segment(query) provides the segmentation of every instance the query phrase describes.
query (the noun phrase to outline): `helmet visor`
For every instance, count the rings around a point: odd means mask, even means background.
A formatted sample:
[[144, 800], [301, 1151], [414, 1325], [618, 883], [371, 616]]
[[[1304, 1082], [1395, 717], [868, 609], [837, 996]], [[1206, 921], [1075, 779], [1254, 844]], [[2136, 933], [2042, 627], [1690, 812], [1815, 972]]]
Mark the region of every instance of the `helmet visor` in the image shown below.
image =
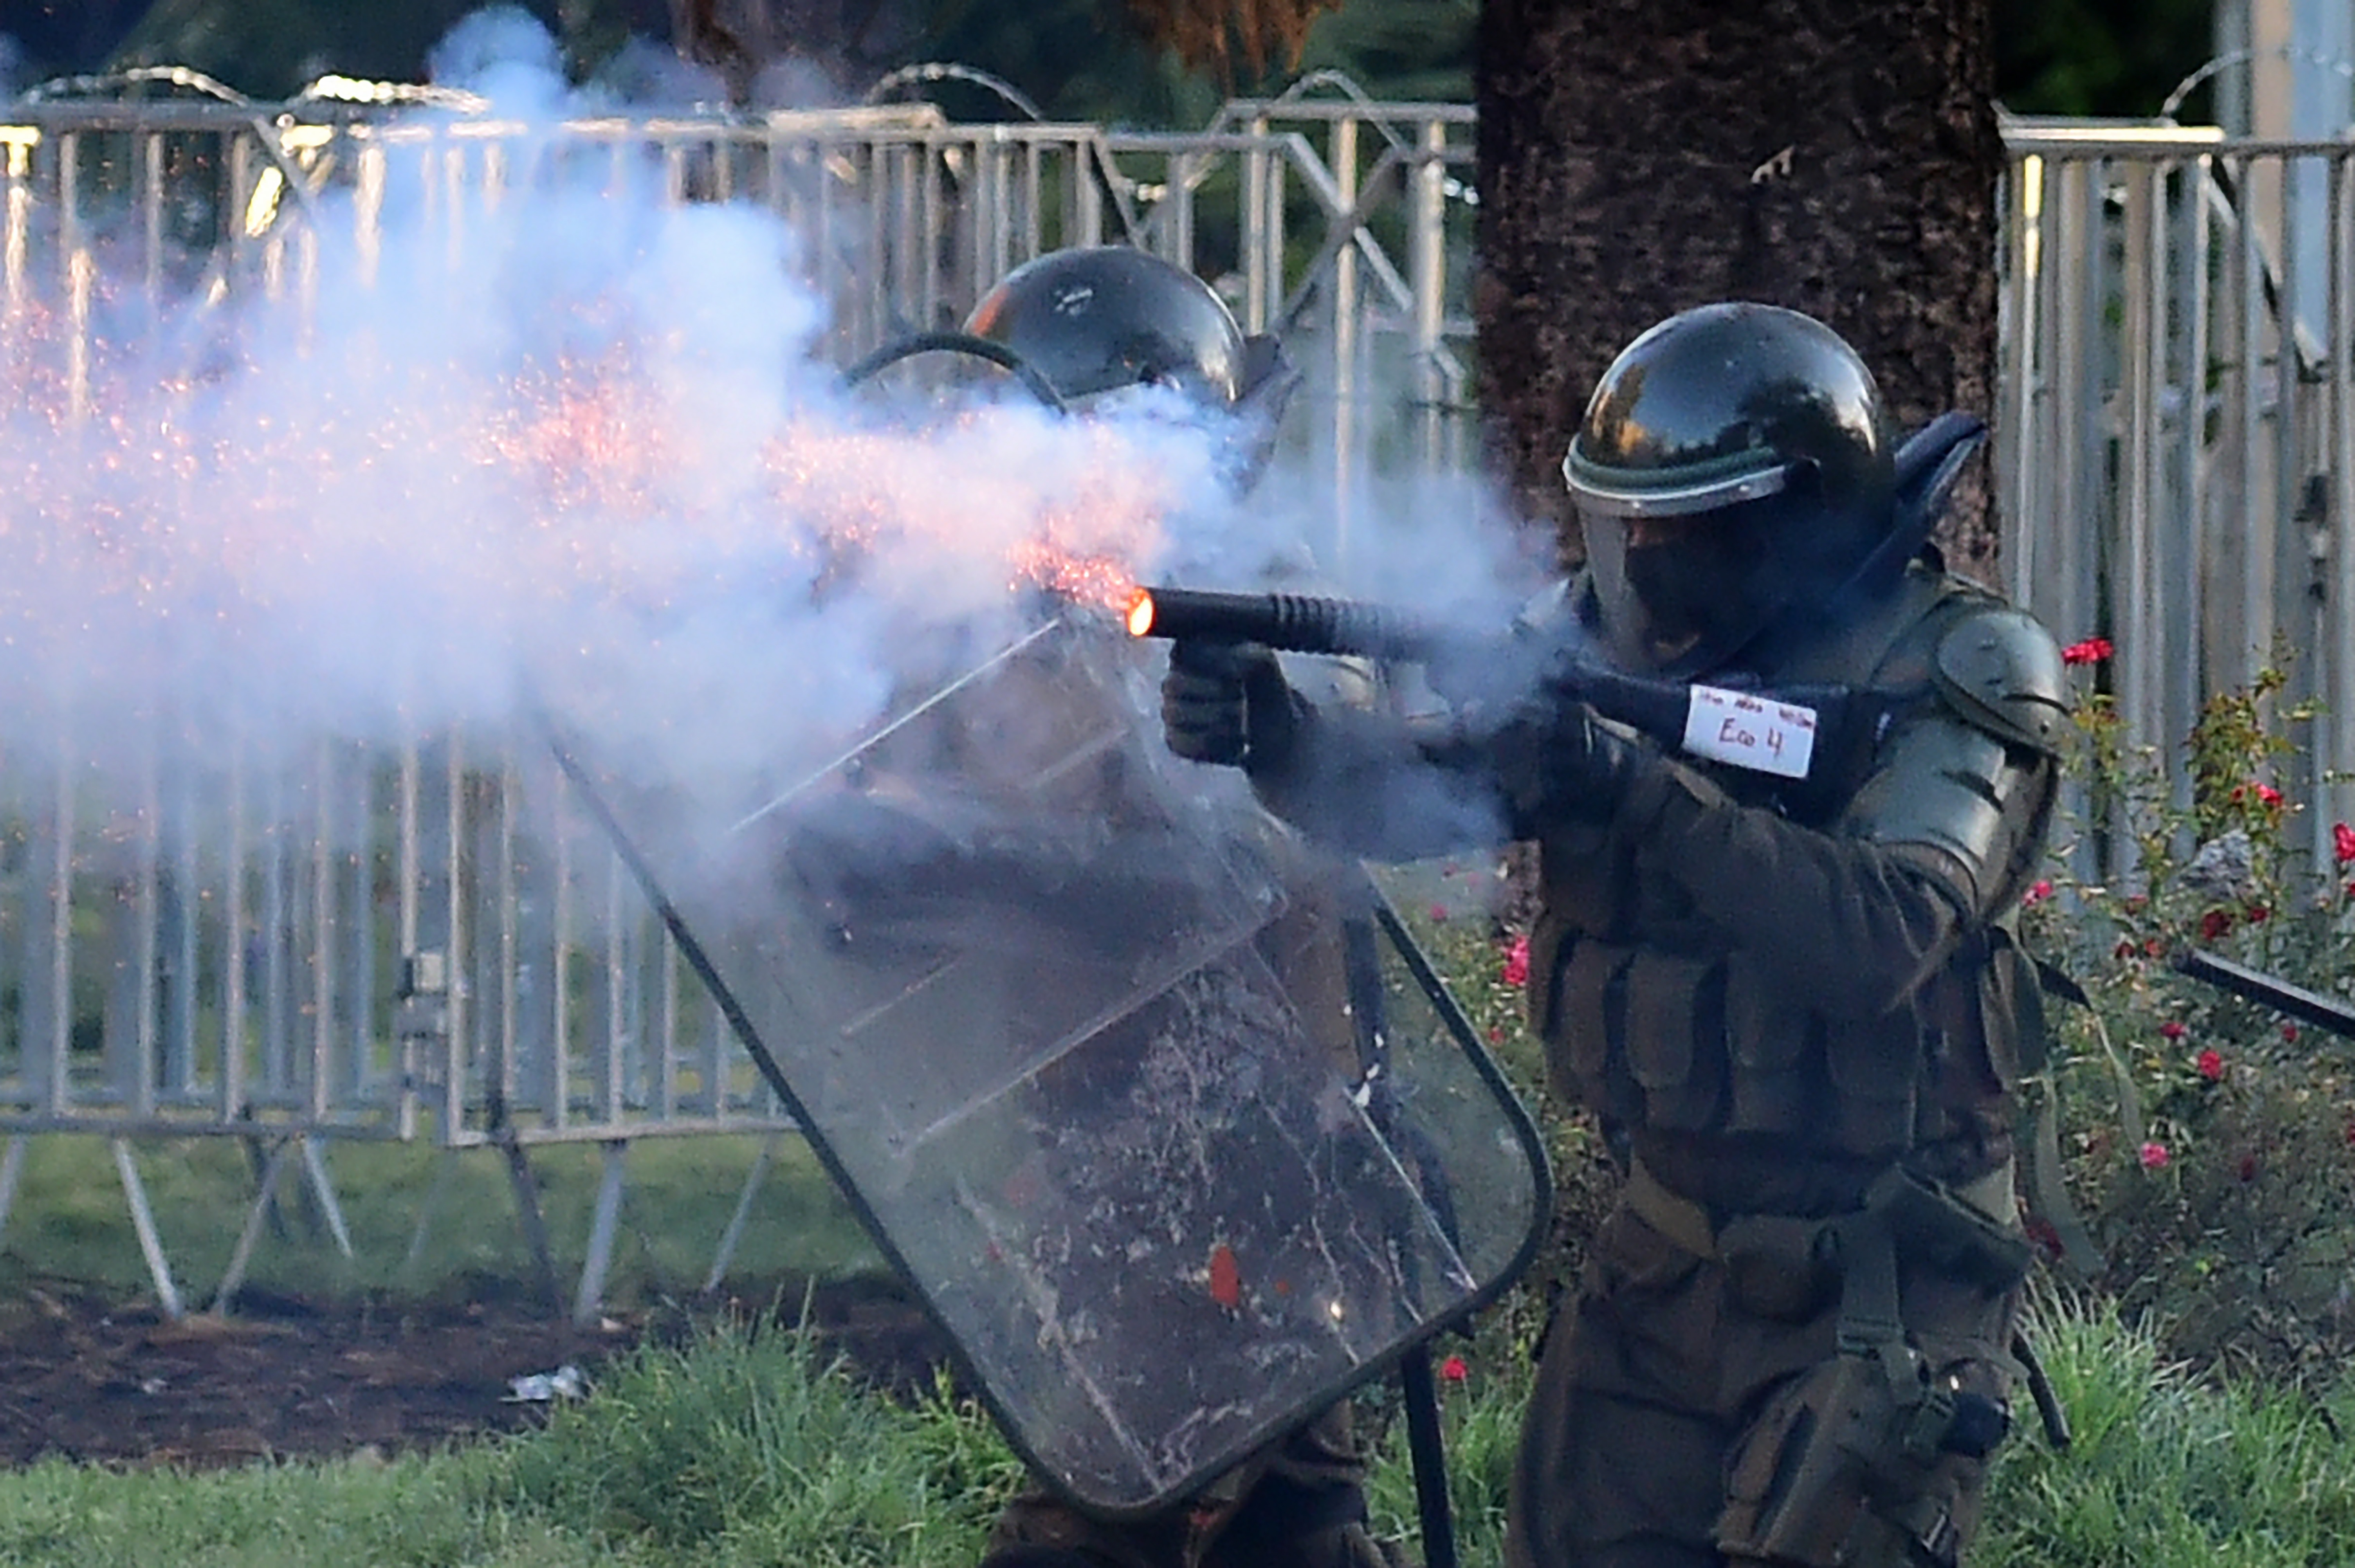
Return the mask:
[[1646, 518], [1581, 509], [1580, 516], [1602, 622], [1613, 657], [1626, 667], [1667, 674], [1699, 674], [1734, 654], [1782, 607], [1783, 589], [1768, 547], [1791, 503], [1780, 496], [1700, 514]]

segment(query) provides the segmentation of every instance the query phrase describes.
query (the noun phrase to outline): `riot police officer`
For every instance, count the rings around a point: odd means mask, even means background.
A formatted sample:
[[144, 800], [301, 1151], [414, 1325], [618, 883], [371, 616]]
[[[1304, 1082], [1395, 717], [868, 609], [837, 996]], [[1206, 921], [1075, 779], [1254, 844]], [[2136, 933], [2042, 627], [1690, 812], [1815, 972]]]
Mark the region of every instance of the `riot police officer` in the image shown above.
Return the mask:
[[[1257, 479], [1273, 448], [1283, 411], [1299, 379], [1273, 336], [1246, 336], [1219, 294], [1188, 271], [1133, 247], [1103, 246], [1053, 251], [1015, 269], [975, 305], [964, 330], [1008, 352], [1026, 375], [1042, 378], [1063, 406], [1081, 417], [1158, 392], [1204, 421], [1218, 440], [1227, 487], [1238, 500]], [[1362, 1464], [1346, 1403], [1315, 1414], [1273, 1447], [1220, 1477], [1199, 1494], [1153, 1517], [1118, 1521], [1088, 1514], [1043, 1485], [1027, 1489], [1001, 1511], [982, 1568], [1385, 1568], [1386, 1559], [1366, 1531]], [[1341, 951], [1327, 916], [1341, 866], [1327, 857], [1292, 854], [1283, 859], [1304, 880], [1286, 889], [1293, 912], [1263, 933], [1259, 946], [1305, 1017], [1329, 1019], [1339, 1050], [1348, 1048], [1347, 987]], [[1348, 669], [1298, 670], [1331, 699], [1348, 703], [1364, 695]]]
[[964, 324], [966, 334], [1007, 350], [1028, 371], [1044, 379], [1066, 408], [1084, 414], [1156, 388], [1173, 392], [1216, 427], [1226, 461], [1223, 478], [1237, 497], [1255, 485], [1274, 446], [1283, 415], [1300, 379], [1274, 335], [1245, 335], [1228, 305], [1208, 283], [1182, 267], [1132, 246], [1095, 246], [1050, 251], [1013, 270], [983, 297]]
[[1163, 691], [1168, 742], [1183, 757], [1244, 767], [1264, 800], [1319, 835], [1369, 855], [1414, 856], [1446, 847], [1472, 821], [1538, 846], [1540, 912], [1531, 943], [1530, 1008], [1559, 1087], [1599, 1117], [1627, 1167], [1622, 1200], [1594, 1239], [1588, 1273], [1549, 1334], [1518, 1464], [1508, 1554], [1515, 1568], [1710, 1568], [1723, 1563], [1953, 1564], [1973, 1531], [1988, 1454], [2009, 1429], [2018, 1288], [2028, 1262], [2012, 1194], [2014, 1092], [2042, 1046], [2033, 970], [2013, 945], [2011, 918], [2045, 848], [2067, 700], [2056, 646], [2033, 619], [1944, 571], [1927, 535], [1976, 428], [1898, 453], [1870, 371], [1830, 327], [1790, 310], [1735, 302], [1678, 314], [1627, 345], [1596, 386], [1562, 466], [1587, 549], [1550, 634], [1617, 675], [1740, 691], [1839, 690], [1871, 720], [1843, 743], [1824, 731], [1804, 777], [1691, 754], [1617, 725], [1563, 683], [1422, 729], [1305, 700], [1261, 650], [1177, 645]]

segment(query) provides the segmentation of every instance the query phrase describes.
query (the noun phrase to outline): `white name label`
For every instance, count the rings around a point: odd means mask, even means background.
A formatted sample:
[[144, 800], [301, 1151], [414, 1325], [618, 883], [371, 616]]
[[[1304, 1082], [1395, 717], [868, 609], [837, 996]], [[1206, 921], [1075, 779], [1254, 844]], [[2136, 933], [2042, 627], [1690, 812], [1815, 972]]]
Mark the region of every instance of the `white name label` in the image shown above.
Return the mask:
[[1808, 773], [1817, 726], [1817, 714], [1814, 709], [1764, 699], [1756, 695], [1695, 684], [1691, 688], [1682, 747], [1690, 755], [1787, 778], [1803, 780]]

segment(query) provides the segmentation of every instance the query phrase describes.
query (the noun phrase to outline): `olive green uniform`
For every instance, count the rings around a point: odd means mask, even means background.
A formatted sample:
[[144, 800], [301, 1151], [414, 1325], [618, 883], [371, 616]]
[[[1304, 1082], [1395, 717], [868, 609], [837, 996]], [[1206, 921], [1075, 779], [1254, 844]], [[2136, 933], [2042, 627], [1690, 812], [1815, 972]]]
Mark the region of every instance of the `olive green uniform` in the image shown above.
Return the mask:
[[[1325, 840], [1384, 859], [1411, 859], [1497, 837], [1538, 843], [1540, 916], [1531, 937], [1532, 1016], [1559, 1087], [1594, 1113], [1628, 1165], [1625, 1200], [1596, 1238], [1592, 1269], [1546, 1345], [1508, 1516], [1513, 1568], [1708, 1568], [1740, 1562], [1864, 1568], [1953, 1564], [1974, 1526], [1986, 1458], [2009, 1429], [2015, 1303], [2028, 1257], [2010, 1189], [2015, 1092], [2043, 1048], [2037, 985], [2007, 924], [2044, 852], [2068, 702], [2057, 648], [2035, 621], [1937, 569], [1926, 539], [1984, 427], [1957, 411], [1893, 445], [1870, 370], [1830, 326], [1791, 310], [1738, 300], [1687, 310], [1638, 336], [1603, 374], [1562, 464], [1591, 571], [1511, 643], [1431, 671], [1451, 709], [1408, 725], [1327, 709], [1291, 692], [1265, 650], [1175, 645], [1162, 691], [1165, 733], [1178, 755], [1244, 769], [1270, 807]], [[1714, 709], [1673, 687], [1699, 671], [1710, 685], [1818, 692], [1810, 765], [1796, 768], [1800, 717], [1777, 720], [1796, 780], [1668, 753], [1728, 739], [1692, 718], [1715, 709], [1748, 735], [1732, 696]], [[1649, 739], [1608, 720], [1641, 713]]]
[[1852, 758], [1819, 758], [1828, 784], [1778, 797], [1779, 781], [1712, 764], [1659, 759], [1600, 822], [1525, 824], [1540, 843], [1541, 912], [1533, 943], [1533, 1015], [1560, 1088], [1595, 1112], [1631, 1156], [1626, 1194], [1595, 1239], [1589, 1272], [1549, 1335], [1518, 1467], [1507, 1555], [1514, 1568], [1702, 1568], [1726, 1562], [1872, 1564], [1952, 1563], [1975, 1524], [1987, 1451], [2005, 1428], [2017, 1279], [2026, 1262], [2010, 1193], [2012, 1093], [2042, 1043], [2034, 980], [2005, 925], [2044, 849], [2065, 696], [2052, 640], [2030, 618], [1920, 566], [1861, 621], [1776, 660], [1764, 683], [1854, 685], [1891, 699], [1887, 724]]

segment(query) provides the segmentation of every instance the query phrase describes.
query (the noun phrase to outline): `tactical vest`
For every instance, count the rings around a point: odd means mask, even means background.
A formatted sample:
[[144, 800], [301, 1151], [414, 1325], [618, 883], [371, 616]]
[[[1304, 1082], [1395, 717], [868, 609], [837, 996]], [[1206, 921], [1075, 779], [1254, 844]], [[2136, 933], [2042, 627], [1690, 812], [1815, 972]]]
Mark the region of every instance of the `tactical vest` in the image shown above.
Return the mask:
[[[1721, 938], [1629, 873], [1637, 844], [1617, 827], [1567, 827], [1540, 840], [1540, 914], [1532, 939], [1532, 1014], [1560, 1090], [1636, 1137], [1730, 1150], [1759, 1134], [1778, 1160], [1815, 1154], [1845, 1167], [1933, 1149], [1931, 1175], [1966, 1181], [2009, 1158], [2011, 1097], [2022, 1077], [2041, 1066], [2043, 1023], [2034, 967], [2019, 951], [2008, 919], [1969, 930], [1955, 953], [1899, 1007], [1877, 1019], [1832, 1021], [1753, 955], [1725, 951]], [[1890, 734], [1934, 704], [1977, 726], [1933, 674], [1946, 633], [2000, 603], [1964, 581], [1918, 569], [1870, 617], [1775, 668], [1773, 683], [1835, 684], [1867, 689], [1891, 703]], [[1776, 780], [1705, 763], [1685, 761], [1742, 803], [1775, 809], [1806, 827], [1830, 827], [1856, 795], [1874, 764], [1870, 744], [1823, 764], [1838, 772], [1809, 782], [1806, 800], [1776, 795]], [[2000, 869], [1991, 907], [2009, 912], [2034, 872], [2032, 852]], [[2016, 808], [2039, 814], [2025, 842], [2041, 847], [2051, 790]]]

